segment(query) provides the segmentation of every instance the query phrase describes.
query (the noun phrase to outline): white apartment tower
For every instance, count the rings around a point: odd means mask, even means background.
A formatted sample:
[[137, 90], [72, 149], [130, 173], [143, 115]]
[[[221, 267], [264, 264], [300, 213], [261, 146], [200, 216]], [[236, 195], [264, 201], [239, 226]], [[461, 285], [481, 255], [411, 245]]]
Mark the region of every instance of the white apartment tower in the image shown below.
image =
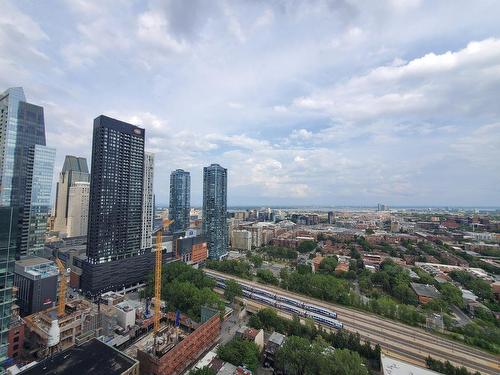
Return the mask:
[[90, 182], [77, 181], [69, 189], [68, 209], [67, 226], [67, 233], [68, 237], [87, 236], [88, 218], [89, 207], [90, 187]]
[[154, 154], [145, 152], [144, 161], [144, 168], [143, 191], [142, 224], [141, 245], [141, 249], [152, 248], [153, 211], [153, 188], [154, 166]]

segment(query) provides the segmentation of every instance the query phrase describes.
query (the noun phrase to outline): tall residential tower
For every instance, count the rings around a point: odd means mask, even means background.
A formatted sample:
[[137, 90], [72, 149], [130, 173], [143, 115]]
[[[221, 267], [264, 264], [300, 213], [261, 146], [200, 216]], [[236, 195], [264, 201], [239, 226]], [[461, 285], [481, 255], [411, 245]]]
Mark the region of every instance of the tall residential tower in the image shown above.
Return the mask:
[[144, 159], [144, 174], [142, 219], [141, 248], [143, 249], [152, 248], [153, 213], [153, 188], [154, 166], [154, 154], [146, 152]]
[[170, 174], [170, 190], [169, 213], [169, 218], [175, 222], [170, 227], [173, 232], [184, 231], [188, 229], [190, 225], [190, 173], [178, 168]]
[[206, 237], [210, 259], [220, 259], [226, 256], [228, 247], [227, 203], [227, 170], [216, 163], [209, 166], [204, 168], [203, 173], [203, 231]]
[[145, 130], [134, 125], [101, 115], [94, 120], [90, 190], [89, 221], [87, 239], [87, 261], [83, 265], [83, 272], [81, 281], [82, 289], [93, 294], [116, 289], [143, 279], [150, 266], [144, 263], [142, 269], [140, 264], [144, 250], [141, 245], [143, 214], [144, 165], [145, 155], [144, 150]]

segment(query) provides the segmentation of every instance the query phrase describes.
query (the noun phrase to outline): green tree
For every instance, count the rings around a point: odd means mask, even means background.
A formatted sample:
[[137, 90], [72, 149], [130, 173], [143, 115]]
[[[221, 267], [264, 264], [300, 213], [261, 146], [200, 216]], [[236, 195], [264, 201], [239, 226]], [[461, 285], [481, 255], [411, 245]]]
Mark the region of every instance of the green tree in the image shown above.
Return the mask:
[[252, 256], [248, 257], [249, 261], [253, 264], [255, 268], [259, 268], [263, 263], [263, 260], [261, 256], [257, 255], [250, 255]]
[[305, 253], [310, 252], [316, 249], [318, 243], [312, 240], [306, 240], [301, 242], [300, 243], [297, 248], [297, 250], [301, 253]]
[[221, 360], [231, 363], [236, 366], [244, 366], [253, 371], [255, 371], [259, 363], [259, 358], [260, 352], [258, 347], [255, 343], [239, 338], [235, 338], [227, 343], [218, 347], [217, 354]]
[[256, 275], [261, 282], [274, 285], [279, 285], [279, 281], [270, 270], [265, 270], [259, 269], [261, 270], [258, 270]]
[[205, 366], [203, 367], [198, 369], [194, 369], [189, 372], [189, 375], [216, 375], [216, 372], [212, 369], [207, 366]]
[[462, 295], [462, 292], [457, 287], [450, 283], [445, 283], [441, 285], [440, 290], [442, 297], [447, 303], [455, 305], [459, 307], [459, 308], [463, 308], [465, 305]]
[[333, 257], [325, 257], [320, 263], [318, 272], [320, 273], [327, 274], [334, 274], [335, 270], [336, 266], [337, 268], [338, 261], [336, 256], [331, 256]]
[[225, 284], [224, 295], [225, 299], [229, 300], [227, 301], [233, 302], [236, 297], [241, 297], [243, 294], [240, 284], [232, 280], [227, 280]]

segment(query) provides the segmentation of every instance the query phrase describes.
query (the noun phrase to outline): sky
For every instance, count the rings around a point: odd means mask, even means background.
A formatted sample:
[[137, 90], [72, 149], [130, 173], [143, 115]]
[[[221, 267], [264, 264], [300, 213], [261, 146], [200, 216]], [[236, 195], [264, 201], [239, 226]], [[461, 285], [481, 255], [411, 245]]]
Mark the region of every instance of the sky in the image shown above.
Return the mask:
[[2, 0], [0, 15], [0, 91], [13, 86], [23, 86], [29, 102], [44, 106], [48, 145], [57, 148], [54, 185], [66, 154], [87, 157], [90, 166], [93, 119], [102, 113], [146, 128], [146, 150], [155, 153], [155, 192], [157, 204], [168, 204], [170, 171], [179, 168], [191, 171], [192, 205], [202, 203], [202, 167], [217, 162], [228, 169], [228, 205], [375, 205], [380, 202], [392, 205], [500, 206], [500, 1], [339, 0], [249, 0], [243, 1], [161, 0], [80, 0], [54, 1]]

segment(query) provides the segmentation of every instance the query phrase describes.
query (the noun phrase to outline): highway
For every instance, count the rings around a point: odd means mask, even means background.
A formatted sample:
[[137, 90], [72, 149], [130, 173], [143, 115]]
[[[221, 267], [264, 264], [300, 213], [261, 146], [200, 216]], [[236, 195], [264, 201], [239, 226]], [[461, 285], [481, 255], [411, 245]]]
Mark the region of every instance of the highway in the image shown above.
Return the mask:
[[448, 360], [456, 366], [465, 366], [469, 371], [495, 375], [500, 373], [500, 357], [426, 331], [422, 329], [386, 319], [376, 315], [315, 299], [311, 297], [289, 292], [281, 288], [268, 286], [204, 268], [205, 273], [232, 279], [240, 283], [255, 287], [286, 296], [308, 303], [313, 303], [336, 311], [338, 315], [337, 319], [343, 323], [346, 330], [359, 333], [363, 340], [368, 340], [374, 344], [379, 344], [385, 352], [394, 353], [400, 358], [412, 363], [419, 363], [425, 366], [425, 359], [429, 356], [444, 361]]

